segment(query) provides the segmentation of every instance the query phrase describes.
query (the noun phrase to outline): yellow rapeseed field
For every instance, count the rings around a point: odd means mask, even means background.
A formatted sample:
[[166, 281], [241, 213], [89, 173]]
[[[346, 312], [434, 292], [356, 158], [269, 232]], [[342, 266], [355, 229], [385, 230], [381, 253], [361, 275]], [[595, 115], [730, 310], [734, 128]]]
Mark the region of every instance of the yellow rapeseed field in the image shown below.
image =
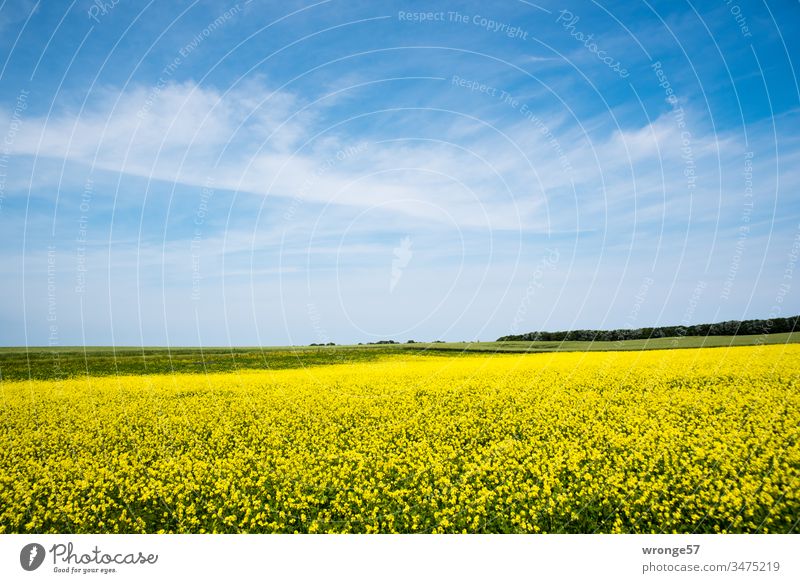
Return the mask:
[[581, 532], [787, 532], [797, 529], [800, 512], [800, 345], [662, 351], [446, 357], [398, 356], [371, 363], [203, 375], [159, 375], [0, 383], [0, 532]]

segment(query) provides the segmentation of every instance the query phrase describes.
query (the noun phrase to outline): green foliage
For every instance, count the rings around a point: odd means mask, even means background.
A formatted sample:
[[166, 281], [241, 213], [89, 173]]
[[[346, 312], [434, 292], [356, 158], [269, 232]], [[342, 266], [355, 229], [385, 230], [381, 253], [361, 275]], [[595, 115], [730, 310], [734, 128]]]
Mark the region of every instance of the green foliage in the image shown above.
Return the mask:
[[224, 372], [248, 369], [283, 369], [322, 365], [372, 361], [383, 358], [395, 351], [381, 347], [348, 347], [318, 346], [313, 348], [305, 347], [261, 348], [143, 348], [126, 347], [120, 348], [95, 347], [31, 348], [27, 350], [18, 348], [0, 348], [0, 378], [6, 380], [67, 378], [81, 376], [135, 375], [162, 373], [178, 373], [193, 372], [197, 373]]
[[501, 342], [449, 343], [438, 341], [429, 343], [299, 347], [178, 348], [92, 347], [56, 347], [0, 348], [0, 380], [52, 379], [88, 376], [133, 375], [160, 373], [207, 373], [254, 369], [282, 369], [376, 361], [411, 352], [420, 357], [443, 355], [467, 355], [477, 352], [505, 353], [640, 350], [800, 343], [800, 332], [778, 334], [696, 337], [685, 336], [616, 341], [508, 341]]
[[724, 336], [753, 335], [794, 332], [798, 327], [799, 316], [761, 320], [733, 320], [711, 324], [701, 324], [689, 326], [668, 326], [631, 329], [597, 330], [575, 330], [551, 332], [540, 331], [500, 337], [497, 342], [510, 341], [613, 341], [636, 340], [667, 337]]

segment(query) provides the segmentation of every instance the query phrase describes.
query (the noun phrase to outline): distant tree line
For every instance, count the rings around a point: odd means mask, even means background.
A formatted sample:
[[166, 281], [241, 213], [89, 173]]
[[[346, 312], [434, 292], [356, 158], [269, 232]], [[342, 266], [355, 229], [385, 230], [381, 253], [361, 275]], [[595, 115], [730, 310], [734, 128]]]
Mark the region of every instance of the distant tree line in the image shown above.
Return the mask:
[[577, 330], [550, 332], [531, 332], [523, 334], [509, 335], [498, 338], [497, 342], [506, 341], [607, 341], [630, 340], [669, 337], [696, 336], [725, 336], [766, 334], [790, 332], [797, 330], [799, 315], [795, 317], [752, 320], [732, 320], [711, 324], [701, 324], [689, 326], [672, 326], [650, 327], [632, 329], [628, 328], [609, 330]]

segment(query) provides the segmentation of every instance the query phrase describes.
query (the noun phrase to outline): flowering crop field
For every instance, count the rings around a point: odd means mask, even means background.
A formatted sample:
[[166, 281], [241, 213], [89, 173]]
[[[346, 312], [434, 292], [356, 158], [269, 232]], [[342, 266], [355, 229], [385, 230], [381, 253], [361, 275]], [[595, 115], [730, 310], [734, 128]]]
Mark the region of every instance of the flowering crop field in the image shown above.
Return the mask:
[[0, 532], [62, 533], [105, 532], [502, 532], [506, 533], [679, 532], [792, 532], [800, 517], [800, 345], [776, 345], [655, 351], [462, 356], [458, 357], [390, 354], [383, 360], [287, 370], [88, 377], [59, 380], [3, 381], [0, 415]]

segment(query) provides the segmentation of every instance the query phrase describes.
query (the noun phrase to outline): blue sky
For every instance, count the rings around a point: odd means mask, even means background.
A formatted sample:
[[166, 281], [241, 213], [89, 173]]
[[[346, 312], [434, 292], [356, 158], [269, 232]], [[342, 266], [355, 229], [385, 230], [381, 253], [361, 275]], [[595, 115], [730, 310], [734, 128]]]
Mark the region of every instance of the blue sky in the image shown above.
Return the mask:
[[800, 239], [800, 90], [798, 83], [800, 5], [795, 2], [638, 3], [622, 2], [240, 2], [37, 2], [17, 0], [0, 3], [0, 243], [3, 249], [0, 342], [5, 345], [273, 345], [408, 339], [487, 340], [512, 332], [547, 329], [634, 327], [793, 315], [800, 311], [795, 275]]

